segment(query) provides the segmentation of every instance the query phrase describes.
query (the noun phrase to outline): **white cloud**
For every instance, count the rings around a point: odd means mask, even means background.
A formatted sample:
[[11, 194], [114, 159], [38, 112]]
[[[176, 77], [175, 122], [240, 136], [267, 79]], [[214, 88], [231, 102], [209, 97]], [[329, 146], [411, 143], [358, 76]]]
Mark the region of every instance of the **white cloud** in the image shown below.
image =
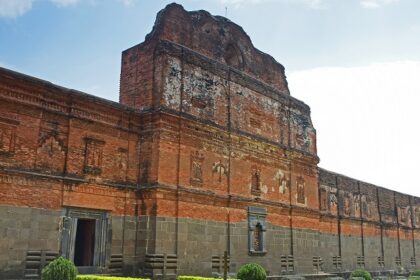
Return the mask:
[[[65, 7], [74, 6], [77, 4], [81, 2], [81, 0], [49, 0], [58, 7], [62, 8]], [[117, 2], [121, 3], [125, 6], [131, 6], [138, 0], [116, 0]], [[89, 0], [91, 1], [84, 0], [85, 2], [89, 2], [93, 4], [97, 1], [93, 0]]]
[[75, 5], [80, 1], [78, 0], [49, 0], [58, 7], [66, 7]]
[[326, 8], [324, 0], [300, 0], [305, 6], [311, 9], [322, 9]]
[[120, 2], [125, 6], [131, 6], [137, 1], [135, 0], [118, 0], [118, 2]]
[[0, 17], [11, 18], [15, 18], [22, 15], [27, 12], [32, 8], [32, 0], [0, 0]]
[[365, 8], [374, 9], [379, 8], [385, 5], [393, 3], [399, 2], [399, 0], [361, 0], [360, 3], [361, 6]]
[[259, 4], [263, 2], [268, 2], [271, 0], [220, 0], [221, 4], [228, 6], [230, 5], [234, 7], [234, 8], [238, 8], [244, 6], [244, 5], [255, 4]]
[[[0, 0], [0, 17], [9, 18], [15, 18], [22, 15], [31, 10], [34, 0]], [[49, 1], [58, 7], [67, 7], [75, 5], [81, 1], [79, 0], [51, 0]], [[126, 5], [130, 5], [136, 0], [117, 0]]]
[[312, 110], [312, 119], [317, 132], [318, 155], [321, 159], [320, 166], [352, 177], [388, 188], [415, 195], [420, 196], [420, 190], [417, 185], [418, 163], [420, 156], [420, 131], [418, 123], [420, 119], [420, 84], [418, 80], [420, 73], [420, 61], [398, 61], [400, 62], [381, 63], [358, 67], [318, 68], [288, 74], [289, 85], [292, 95], [308, 104]]
[[325, 7], [325, 0], [220, 0], [220, 2], [224, 5], [231, 5], [235, 8], [241, 7], [245, 5], [253, 5], [270, 2], [279, 2], [296, 4], [296, 3], [305, 7], [312, 9], [324, 9]]

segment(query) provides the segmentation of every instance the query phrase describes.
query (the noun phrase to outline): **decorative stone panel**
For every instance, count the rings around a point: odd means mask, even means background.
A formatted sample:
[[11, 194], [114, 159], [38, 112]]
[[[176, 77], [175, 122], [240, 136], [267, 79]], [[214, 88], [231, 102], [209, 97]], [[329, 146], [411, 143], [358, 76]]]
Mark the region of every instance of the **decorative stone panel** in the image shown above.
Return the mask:
[[266, 233], [267, 229], [266, 222], [267, 210], [264, 208], [252, 207], [248, 207], [248, 225], [249, 255], [263, 255], [267, 253], [266, 246]]

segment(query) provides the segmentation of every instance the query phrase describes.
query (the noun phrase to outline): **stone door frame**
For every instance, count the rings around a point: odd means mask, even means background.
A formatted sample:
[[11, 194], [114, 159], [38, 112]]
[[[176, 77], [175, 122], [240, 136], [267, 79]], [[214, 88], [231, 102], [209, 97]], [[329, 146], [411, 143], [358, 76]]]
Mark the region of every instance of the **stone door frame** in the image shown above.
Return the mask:
[[99, 269], [105, 267], [110, 255], [111, 247], [111, 221], [109, 213], [105, 211], [79, 208], [63, 208], [63, 213], [60, 254], [64, 257], [74, 262], [75, 246], [78, 219], [88, 219], [95, 220], [95, 242], [94, 251], [93, 266], [83, 267], [78, 267], [80, 273], [97, 273]]

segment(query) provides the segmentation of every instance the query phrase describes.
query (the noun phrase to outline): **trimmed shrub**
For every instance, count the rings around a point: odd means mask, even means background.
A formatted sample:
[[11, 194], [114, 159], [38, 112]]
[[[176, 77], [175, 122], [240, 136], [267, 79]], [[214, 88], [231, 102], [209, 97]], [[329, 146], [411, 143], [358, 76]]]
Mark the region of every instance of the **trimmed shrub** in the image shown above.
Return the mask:
[[[220, 280], [220, 278], [209, 278], [197, 276], [179, 276], [178, 275], [177, 280]], [[237, 280], [239, 279], [234, 279], [230, 278], [227, 280]]]
[[51, 262], [42, 270], [41, 275], [41, 279], [44, 280], [75, 280], [78, 273], [77, 269], [74, 264], [70, 261], [60, 256]]
[[120, 277], [109, 276], [93, 275], [78, 275], [76, 279], [77, 280], [149, 280], [151, 279], [143, 278], [138, 278]]
[[358, 278], [364, 278], [366, 280], [372, 280], [372, 278], [371, 274], [367, 271], [363, 269], [356, 269], [356, 270], [352, 272], [351, 277]]
[[414, 271], [410, 274], [410, 278], [412, 275], [413, 277], [416, 276], [420, 277], [420, 269], [418, 269]]
[[242, 266], [239, 270], [237, 276], [238, 279], [243, 280], [266, 280], [266, 272], [264, 268], [260, 265], [255, 263], [250, 263]]

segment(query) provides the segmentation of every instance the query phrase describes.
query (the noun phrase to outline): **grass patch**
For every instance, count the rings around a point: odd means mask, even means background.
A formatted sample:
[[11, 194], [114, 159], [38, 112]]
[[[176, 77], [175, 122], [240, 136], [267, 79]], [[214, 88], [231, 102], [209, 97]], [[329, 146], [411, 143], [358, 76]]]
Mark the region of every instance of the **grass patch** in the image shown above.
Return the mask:
[[[209, 278], [197, 276], [179, 276], [178, 275], [177, 280], [220, 280], [220, 278]], [[227, 280], [237, 280], [239, 279], [234, 279], [230, 278]]]
[[122, 277], [110, 276], [92, 275], [78, 275], [76, 278], [76, 280], [149, 280], [151, 279], [143, 278], [138, 278]]

